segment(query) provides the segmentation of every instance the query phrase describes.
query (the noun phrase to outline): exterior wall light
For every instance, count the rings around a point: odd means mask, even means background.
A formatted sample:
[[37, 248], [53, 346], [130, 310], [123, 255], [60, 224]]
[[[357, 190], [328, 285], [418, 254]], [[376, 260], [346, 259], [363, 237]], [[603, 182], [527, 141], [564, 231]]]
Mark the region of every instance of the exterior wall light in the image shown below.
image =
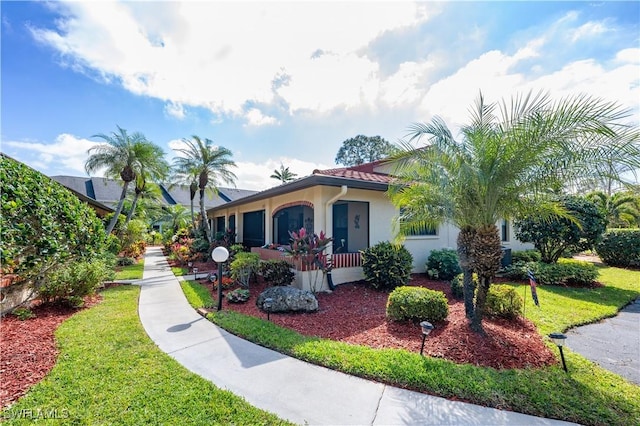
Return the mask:
[[426, 338], [431, 332], [432, 331], [434, 327], [431, 323], [426, 321], [424, 321], [420, 322], [420, 324], [421, 329], [422, 333], [422, 343], [420, 353], [420, 355], [423, 355], [423, 351]]
[[224, 246], [220, 246], [215, 248], [212, 252], [211, 256], [214, 261], [218, 264], [218, 300], [217, 311], [220, 311], [222, 308], [222, 285], [223, 267], [223, 263], [227, 261], [229, 257], [229, 252]]

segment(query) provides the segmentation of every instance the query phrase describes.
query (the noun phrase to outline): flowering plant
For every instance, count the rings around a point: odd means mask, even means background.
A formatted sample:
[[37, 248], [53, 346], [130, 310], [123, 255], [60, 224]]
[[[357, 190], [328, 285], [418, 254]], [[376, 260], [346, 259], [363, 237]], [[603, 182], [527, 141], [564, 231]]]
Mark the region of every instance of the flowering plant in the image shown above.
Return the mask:
[[[302, 262], [303, 271], [312, 269], [313, 264], [320, 270], [324, 273], [328, 272], [328, 268], [322, 259], [322, 253], [332, 242], [334, 238], [327, 237], [322, 230], [319, 235], [314, 233], [308, 233], [305, 228], [301, 228], [298, 232], [290, 231], [290, 245], [283, 250], [294, 259]], [[314, 293], [317, 276], [313, 283], [310, 287]]]

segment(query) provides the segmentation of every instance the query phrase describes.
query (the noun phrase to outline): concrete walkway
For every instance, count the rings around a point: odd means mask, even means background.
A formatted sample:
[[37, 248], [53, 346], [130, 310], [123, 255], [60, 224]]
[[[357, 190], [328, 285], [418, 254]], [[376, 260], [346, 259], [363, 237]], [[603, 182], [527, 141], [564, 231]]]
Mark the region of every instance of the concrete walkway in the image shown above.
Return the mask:
[[566, 425], [571, 423], [547, 419], [459, 402], [401, 389], [362, 379], [303, 362], [251, 343], [227, 333], [199, 315], [189, 305], [160, 248], [149, 247], [145, 256], [145, 266], [139, 303], [139, 316], [146, 331], [159, 347], [191, 371], [242, 397], [251, 404], [297, 424], [328, 425]]

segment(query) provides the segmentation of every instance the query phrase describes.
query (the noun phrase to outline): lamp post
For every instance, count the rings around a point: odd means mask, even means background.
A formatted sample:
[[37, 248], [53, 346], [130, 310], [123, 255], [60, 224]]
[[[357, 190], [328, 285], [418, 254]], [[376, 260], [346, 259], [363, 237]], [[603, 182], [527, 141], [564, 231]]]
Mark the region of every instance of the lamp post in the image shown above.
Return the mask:
[[563, 368], [565, 372], [568, 372], [563, 351], [563, 347], [566, 339], [567, 339], [566, 335], [559, 333], [553, 333], [548, 336], [552, 339], [552, 340], [558, 347], [560, 352]]
[[197, 276], [199, 269], [197, 267], [194, 267], [192, 268], [193, 272], [195, 281], [196, 279], [197, 281]]
[[273, 304], [273, 299], [271, 298], [265, 298], [263, 303], [263, 307], [264, 309], [267, 313], [267, 320], [270, 321], [270, 312], [272, 308]]
[[433, 329], [434, 327], [431, 323], [426, 321], [421, 321], [420, 324], [422, 332], [422, 343], [420, 353], [420, 355], [423, 355], [423, 351], [426, 338], [430, 333]]
[[214, 261], [218, 264], [218, 300], [217, 311], [220, 311], [222, 308], [222, 283], [223, 263], [226, 262], [229, 257], [229, 252], [224, 246], [220, 246], [215, 248], [212, 252], [211, 256]]

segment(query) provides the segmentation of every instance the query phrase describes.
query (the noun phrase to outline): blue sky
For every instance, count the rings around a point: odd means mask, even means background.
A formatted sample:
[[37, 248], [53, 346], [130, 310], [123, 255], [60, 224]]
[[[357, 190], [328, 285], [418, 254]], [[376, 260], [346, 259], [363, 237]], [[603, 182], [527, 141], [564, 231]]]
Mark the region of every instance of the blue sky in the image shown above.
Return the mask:
[[302, 177], [316, 169], [335, 167], [334, 158], [343, 141], [359, 134], [382, 137], [394, 143], [404, 137], [410, 124], [428, 121], [435, 115], [442, 116], [453, 129], [467, 120], [467, 112], [480, 90], [491, 101], [523, 92], [545, 90], [555, 97], [586, 93], [619, 102], [633, 111], [629, 121], [638, 124], [640, 105], [640, 2], [265, 2], [1, 2], [1, 150], [48, 175], [83, 176], [87, 150], [100, 141], [91, 135], [113, 132], [117, 125], [131, 132], [138, 131], [165, 150], [170, 160], [181, 139], [196, 134], [233, 151], [239, 189], [265, 189], [278, 183], [268, 177], [281, 163]]

